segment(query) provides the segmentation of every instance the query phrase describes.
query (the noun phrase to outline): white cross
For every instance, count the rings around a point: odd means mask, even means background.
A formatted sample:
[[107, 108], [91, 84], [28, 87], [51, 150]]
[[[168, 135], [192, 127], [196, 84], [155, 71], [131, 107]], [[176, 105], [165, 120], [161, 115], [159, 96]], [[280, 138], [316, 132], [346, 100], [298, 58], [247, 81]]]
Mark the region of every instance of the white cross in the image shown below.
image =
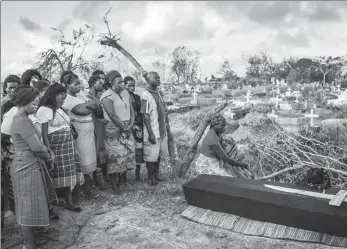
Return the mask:
[[314, 125], [314, 121], [313, 123], [314, 119], [314, 118], [318, 118], [320, 116], [316, 114], [314, 114], [314, 110], [312, 108], [310, 114], [305, 114], [306, 119], [307, 118], [310, 118], [310, 124], [312, 128]]
[[272, 112], [267, 114], [267, 117], [272, 118], [276, 118], [279, 116], [275, 114], [275, 110], [272, 110]]
[[279, 102], [281, 100], [277, 94], [276, 98], [275, 109], [278, 110]]
[[340, 89], [341, 85], [339, 85], [341, 84], [337, 85], [337, 91], [340, 92]]
[[196, 97], [197, 93], [195, 92], [195, 88], [193, 93], [194, 94], [192, 94], [194, 98], [192, 99], [195, 101], [196, 101]]
[[251, 92], [249, 91], [248, 91], [246, 96], [245, 99], [246, 97], [246, 102], [247, 104], [250, 103], [251, 96]]
[[226, 116], [231, 118], [232, 120], [233, 118], [235, 114], [236, 113], [232, 112], [230, 108], [229, 108], [227, 112], [224, 113]]

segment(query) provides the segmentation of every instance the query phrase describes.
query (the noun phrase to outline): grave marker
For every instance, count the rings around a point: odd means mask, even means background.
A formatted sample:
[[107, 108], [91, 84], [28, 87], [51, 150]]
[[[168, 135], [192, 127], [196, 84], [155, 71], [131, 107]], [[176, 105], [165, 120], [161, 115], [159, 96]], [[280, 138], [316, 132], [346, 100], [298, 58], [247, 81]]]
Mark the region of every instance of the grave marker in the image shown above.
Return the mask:
[[230, 107], [226, 113], [225, 111], [224, 115], [227, 117], [225, 118], [229, 118], [233, 120], [235, 115], [235, 113], [231, 111]]
[[312, 109], [311, 108], [310, 114], [305, 114], [306, 119], [307, 118], [310, 118], [310, 126], [312, 127], [316, 127], [318, 126], [314, 126], [314, 118], [318, 118], [319, 116], [318, 114], [314, 114], [314, 110]]
[[193, 105], [197, 105], [197, 101], [196, 98], [197, 92], [196, 94], [195, 89], [192, 94], [193, 96], [193, 100], [191, 100], [191, 104]]
[[278, 95], [277, 95], [275, 99], [276, 103], [275, 101], [275, 109], [278, 110], [279, 108], [279, 101], [281, 100]]
[[268, 117], [273, 119], [278, 118], [278, 115], [275, 114], [275, 110], [272, 110], [272, 112], [267, 114], [267, 118]]

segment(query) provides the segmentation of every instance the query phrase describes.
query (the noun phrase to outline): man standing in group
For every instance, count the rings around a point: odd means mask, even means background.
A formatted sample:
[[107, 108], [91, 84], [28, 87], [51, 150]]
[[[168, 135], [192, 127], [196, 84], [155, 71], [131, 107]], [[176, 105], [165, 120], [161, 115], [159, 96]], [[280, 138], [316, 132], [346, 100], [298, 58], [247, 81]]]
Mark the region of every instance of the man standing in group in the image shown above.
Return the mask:
[[158, 88], [160, 85], [160, 79], [159, 75], [155, 72], [148, 72], [150, 73], [144, 74], [144, 76], [149, 86], [143, 92], [141, 96], [141, 112], [143, 115], [144, 120], [143, 149], [143, 158], [146, 163], [147, 170], [148, 176], [148, 181], [150, 185], [157, 185], [159, 181], [163, 181], [159, 176], [160, 156], [162, 152], [163, 145], [163, 141], [166, 133], [165, 122], [165, 104], [160, 93], [159, 94]]

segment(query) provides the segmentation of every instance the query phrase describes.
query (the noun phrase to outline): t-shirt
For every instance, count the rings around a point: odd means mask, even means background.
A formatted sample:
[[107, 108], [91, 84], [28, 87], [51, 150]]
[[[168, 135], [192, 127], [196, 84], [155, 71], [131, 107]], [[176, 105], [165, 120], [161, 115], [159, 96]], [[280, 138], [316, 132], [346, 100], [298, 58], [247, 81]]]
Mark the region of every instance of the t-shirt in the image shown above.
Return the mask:
[[[12, 125], [13, 121], [13, 117], [17, 114], [18, 110], [18, 107], [12, 107], [9, 111], [4, 114], [2, 123], [1, 124], [1, 133], [8, 135], [11, 135]], [[29, 119], [31, 119], [34, 124], [39, 131], [41, 132], [41, 124], [39, 123], [37, 118], [33, 115], [29, 115]]]
[[87, 100], [77, 95], [76, 97], [72, 96], [73, 95], [68, 94], [64, 104], [63, 103], [63, 108], [67, 110], [71, 120], [71, 122], [85, 122], [92, 121], [92, 114], [91, 114], [84, 116], [77, 115], [71, 112], [72, 109], [76, 106], [80, 104], [83, 104], [88, 102]]
[[[150, 115], [151, 127], [154, 134], [156, 138], [164, 138], [166, 133], [165, 122], [164, 106], [163, 101], [161, 97], [158, 92], [151, 91], [147, 90], [146, 90], [142, 93], [141, 98], [141, 113], [144, 114], [148, 114]], [[144, 141], [148, 141], [148, 135], [149, 135], [145, 125], [144, 126]]]
[[211, 158], [217, 158], [217, 156], [214, 152], [211, 147], [213, 145], [221, 145], [221, 138], [219, 137], [218, 136], [213, 129], [210, 129], [207, 133], [202, 143], [201, 152], [204, 155]]
[[41, 124], [46, 123], [48, 123], [48, 134], [50, 134], [56, 131], [63, 129], [70, 129], [70, 119], [68, 115], [61, 109], [58, 109], [55, 114], [54, 119], [53, 118], [53, 111], [52, 109], [47, 107], [41, 106], [38, 110], [36, 114], [37, 119], [38, 119]]
[[[116, 114], [120, 119], [122, 121], [130, 121], [131, 116], [130, 113], [130, 105], [131, 99], [130, 101], [130, 96], [127, 90], [123, 90], [119, 95], [115, 93], [112, 89], [108, 89], [101, 95], [100, 100], [103, 101], [104, 99], [108, 99], [112, 101], [113, 102], [113, 106]], [[112, 122], [108, 115], [106, 111], [104, 111], [104, 115], [105, 119]]]

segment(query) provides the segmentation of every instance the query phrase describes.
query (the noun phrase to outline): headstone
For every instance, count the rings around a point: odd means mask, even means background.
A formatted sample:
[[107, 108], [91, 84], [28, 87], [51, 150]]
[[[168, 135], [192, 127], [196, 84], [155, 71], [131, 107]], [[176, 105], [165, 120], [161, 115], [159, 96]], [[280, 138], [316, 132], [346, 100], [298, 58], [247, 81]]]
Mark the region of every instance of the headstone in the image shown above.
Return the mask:
[[288, 103], [283, 103], [279, 105], [279, 109], [284, 110], [292, 110], [292, 105]]
[[279, 101], [281, 100], [277, 94], [276, 98], [275, 102], [276, 100], [275, 105], [275, 109], [278, 110], [279, 108]]
[[291, 97], [292, 96], [291, 89], [290, 87], [289, 87], [286, 93], [287, 98], [288, 97]]
[[276, 85], [280, 85], [281, 83], [277, 78], [276, 81]]
[[267, 114], [267, 118], [268, 117], [273, 119], [278, 118], [278, 115], [275, 114], [275, 110], [272, 110], [272, 112]]
[[193, 94], [193, 100], [191, 100], [191, 104], [193, 105], [197, 105], [198, 104], [196, 98], [197, 93], [196, 93], [194, 89], [192, 96]]
[[320, 116], [316, 114], [314, 114], [314, 110], [312, 109], [311, 108], [310, 114], [305, 114], [306, 119], [307, 118], [310, 118], [310, 126], [313, 127], [318, 127], [314, 125], [314, 118], [318, 118]]
[[224, 113], [225, 117], [229, 119], [232, 119], [233, 121], [235, 114], [233, 111], [231, 111], [230, 107], [227, 112]]
[[339, 86], [338, 84], [336, 88], [337, 92], [340, 92], [342, 90], [340, 89], [341, 87], [340, 83]]
[[228, 88], [227, 84], [223, 84], [223, 90], [227, 90]]
[[249, 89], [246, 96], [245, 95], [246, 103], [246, 104], [250, 104], [251, 95], [251, 91]]
[[276, 94], [279, 95], [280, 95], [280, 88], [278, 87], [276, 91]]

